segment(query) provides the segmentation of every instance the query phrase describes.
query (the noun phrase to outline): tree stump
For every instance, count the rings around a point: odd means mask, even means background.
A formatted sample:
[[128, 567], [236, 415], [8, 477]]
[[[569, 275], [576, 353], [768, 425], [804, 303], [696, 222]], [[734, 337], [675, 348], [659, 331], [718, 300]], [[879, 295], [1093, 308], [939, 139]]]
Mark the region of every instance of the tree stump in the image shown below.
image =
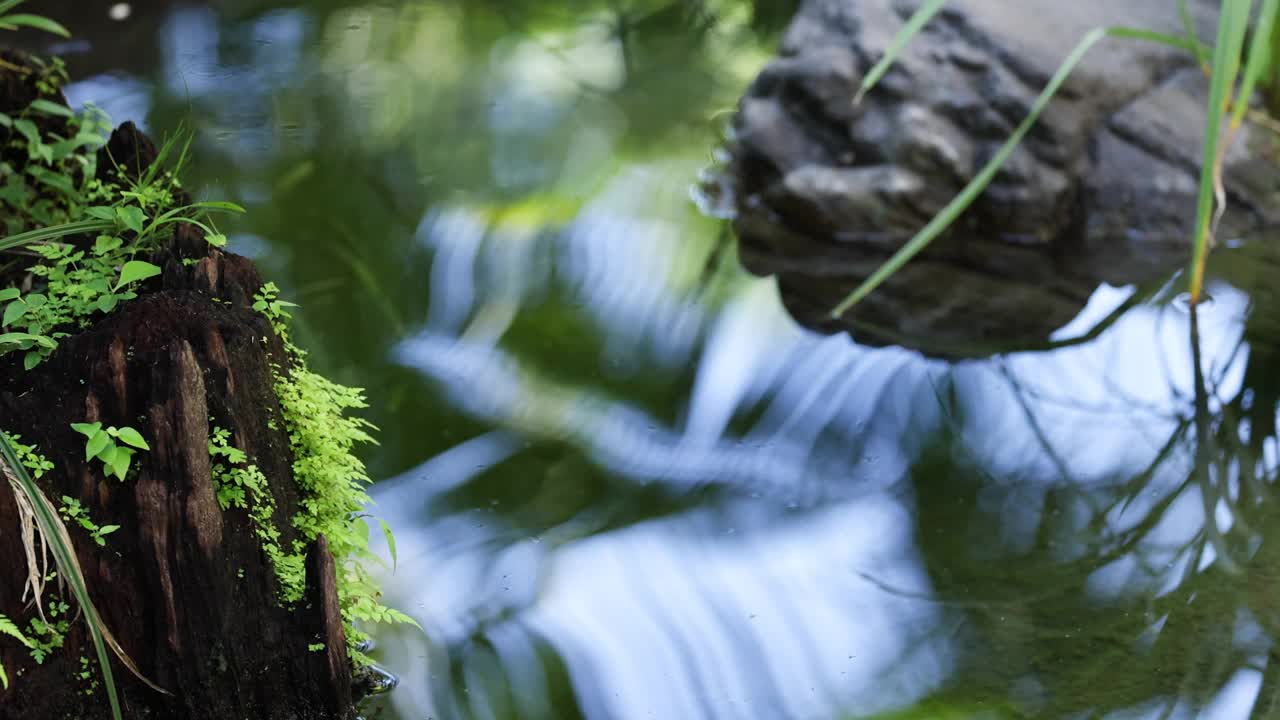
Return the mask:
[[[51, 358], [25, 372], [20, 352], [0, 358], [0, 427], [39, 449], [54, 465], [38, 482], [55, 506], [63, 495], [80, 501], [95, 523], [120, 525], [102, 547], [73, 522], [68, 525], [92, 597], [104, 622], [142, 673], [170, 694], [149, 688], [116, 661], [113, 666], [125, 717], [173, 720], [321, 720], [353, 717], [351, 672], [335, 585], [335, 561], [322, 536], [308, 547], [305, 598], [293, 607], [281, 607], [276, 575], [245, 509], [220, 509], [211, 472], [210, 433], [214, 425], [231, 431], [231, 440], [267, 477], [283, 544], [292, 542], [297, 532], [290, 522], [300, 503], [289, 440], [273, 384], [273, 364], [288, 373], [288, 356], [266, 319], [250, 307], [262, 281], [250, 260], [211, 247], [197, 228], [180, 224], [167, 248], [149, 259], [164, 270], [137, 290], [140, 295], [61, 343]], [[28, 649], [0, 635], [0, 663], [9, 673], [10, 687], [0, 691], [0, 720], [93, 719], [111, 715], [91, 642], [70, 595], [59, 592], [52, 582], [43, 603], [47, 615], [59, 599], [70, 605], [65, 644], [37, 664]], [[28, 570], [13, 492], [0, 482], [0, 612], [24, 628], [37, 612], [23, 592]], [[71, 428], [72, 422], [138, 428], [152, 449], [137, 454], [126, 481], [105, 476], [101, 463], [85, 461], [85, 438]], [[155, 161], [155, 147], [129, 123], [116, 130], [108, 147], [126, 172], [135, 173]], [[15, 96], [13, 77], [0, 77], [0, 111], [31, 100]]]

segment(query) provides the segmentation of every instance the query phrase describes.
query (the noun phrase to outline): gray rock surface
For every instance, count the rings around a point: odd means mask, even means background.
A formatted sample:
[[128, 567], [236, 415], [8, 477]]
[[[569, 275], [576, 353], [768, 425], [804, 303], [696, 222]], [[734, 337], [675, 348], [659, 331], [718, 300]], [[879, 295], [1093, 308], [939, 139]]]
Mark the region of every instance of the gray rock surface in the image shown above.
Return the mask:
[[[1177, 4], [1168, 0], [953, 0], [910, 45], [879, 85], [856, 106], [853, 100], [862, 78], [920, 2], [916, 0], [807, 0], [785, 36], [780, 55], [763, 70], [740, 105], [725, 183], [734, 199], [741, 260], [753, 273], [778, 275], [786, 304], [800, 322], [819, 329], [847, 329], [862, 342], [905, 344], [935, 355], [964, 357], [1039, 343], [1076, 314], [1099, 283], [1148, 283], [1166, 277], [1188, 259], [1208, 80], [1189, 55], [1155, 43], [1108, 38], [1094, 48], [990, 187], [952, 230], [839, 322], [826, 314], [946, 204], [998, 149], [1029, 111], [1036, 97], [1077, 42], [1094, 26], [1121, 25], [1179, 34]], [[1229, 207], [1216, 237], [1230, 238], [1280, 221], [1280, 135], [1248, 124], [1237, 133], [1227, 155], [1225, 178]], [[1202, 37], [1213, 38], [1216, 1], [1194, 0], [1188, 3]]]

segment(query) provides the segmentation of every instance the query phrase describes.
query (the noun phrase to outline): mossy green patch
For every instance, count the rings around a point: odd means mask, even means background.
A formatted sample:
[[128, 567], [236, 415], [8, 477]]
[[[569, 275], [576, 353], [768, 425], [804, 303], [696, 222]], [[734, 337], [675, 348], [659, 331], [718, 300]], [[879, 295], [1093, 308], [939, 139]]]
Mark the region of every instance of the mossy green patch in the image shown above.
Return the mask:
[[361, 390], [332, 382], [307, 368], [306, 353], [291, 342], [288, 331], [289, 309], [295, 305], [278, 299], [278, 287], [268, 282], [255, 297], [254, 309], [265, 315], [284, 345], [290, 361], [289, 368], [275, 367], [275, 388], [294, 457], [292, 469], [302, 495], [300, 509], [291, 520], [299, 534], [291, 549], [300, 562], [307, 545], [324, 535], [337, 564], [337, 591], [350, 656], [357, 665], [369, 664], [369, 659], [359, 648], [368, 637], [356, 623], [416, 623], [411, 617], [381, 604], [379, 589], [367, 566], [379, 559], [369, 550], [369, 534], [362, 510], [371, 501], [364, 489], [370, 482], [365, 466], [355, 453], [357, 445], [376, 442], [369, 432], [375, 429], [368, 421], [349, 413], [367, 406]]

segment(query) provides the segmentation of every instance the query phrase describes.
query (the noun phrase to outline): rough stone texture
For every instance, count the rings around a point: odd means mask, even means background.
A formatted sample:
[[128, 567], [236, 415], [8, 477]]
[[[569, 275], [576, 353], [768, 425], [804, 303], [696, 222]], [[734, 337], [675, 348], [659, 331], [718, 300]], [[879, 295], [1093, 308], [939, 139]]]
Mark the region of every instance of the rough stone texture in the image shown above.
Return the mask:
[[[288, 544], [295, 537], [290, 521], [300, 502], [288, 439], [273, 386], [272, 362], [285, 363], [285, 354], [265, 319], [248, 306], [262, 282], [250, 260], [211, 248], [193, 226], [180, 226], [170, 246], [149, 258], [164, 270], [141, 287], [139, 297], [63, 342], [48, 360], [28, 373], [17, 356], [0, 357], [0, 426], [39, 448], [56, 467], [38, 482], [55, 504], [63, 494], [79, 499], [96, 523], [122, 526], [99, 548], [80, 527], [68, 528], [101, 617], [144, 675], [172, 694], [163, 695], [145, 686], [118, 663], [113, 667], [127, 717], [172, 720], [345, 720], [353, 716], [351, 674], [336, 597], [333, 560], [322, 538], [308, 549], [306, 597], [296, 609], [279, 607], [275, 575], [245, 510], [220, 511], [215, 497], [207, 445], [212, 424], [232, 430], [232, 441], [265, 473], [277, 503], [276, 523]], [[0, 692], [0, 720], [92, 719], [109, 717], [105, 694], [77, 676], [84, 656], [97, 677], [93, 647], [79, 621], [73, 623], [64, 647], [39, 664], [17, 643], [0, 638], [0, 660], [13, 682]], [[22, 596], [26, 570], [13, 492], [0, 482], [0, 612], [25, 627], [35, 611]], [[138, 454], [127, 481], [109, 479], [84, 457], [84, 438], [70, 428], [72, 422], [96, 422], [139, 429], [153, 450]], [[128, 124], [115, 132], [108, 147], [129, 173], [149, 165], [156, 157], [153, 145]], [[308, 651], [311, 643], [324, 643], [325, 652]]]
[[[920, 2], [897, 0], [807, 0], [786, 34], [779, 57], [763, 70], [740, 105], [725, 186], [735, 201], [742, 262], [756, 274], [777, 274], [786, 304], [800, 322], [823, 330], [849, 329], [861, 342], [906, 344], [942, 356], [967, 356], [1040, 341], [1075, 315], [1098, 283], [1152, 282], [1186, 261], [1193, 221], [1207, 80], [1189, 56], [1159, 44], [1109, 39], [1094, 48], [990, 187], [952, 230], [837, 324], [826, 317], [833, 307], [951, 200], [1009, 136], [1063, 59], [1090, 28], [1121, 24], [1179, 34], [1176, 4], [1165, 1], [954, 0], [907, 49], [883, 80], [859, 105], [852, 102], [862, 78]], [[1246, 124], [1228, 150], [1225, 176], [1230, 208], [1217, 235], [1225, 238], [1280, 221], [1280, 139], [1272, 131]], [[1215, 1], [1188, 3], [1203, 37], [1213, 37]]]

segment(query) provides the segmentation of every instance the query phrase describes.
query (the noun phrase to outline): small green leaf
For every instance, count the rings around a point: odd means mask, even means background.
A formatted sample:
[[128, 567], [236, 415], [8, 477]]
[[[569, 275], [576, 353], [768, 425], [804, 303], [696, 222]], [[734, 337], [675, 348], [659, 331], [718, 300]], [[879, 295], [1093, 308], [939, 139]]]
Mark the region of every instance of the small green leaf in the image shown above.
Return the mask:
[[129, 229], [139, 234], [143, 233], [144, 223], [147, 217], [141, 208], [134, 206], [116, 207], [116, 214], [119, 222]]
[[28, 309], [27, 303], [20, 298], [11, 302], [6, 306], [1, 323], [4, 326], [9, 326], [23, 317], [26, 313]]
[[107, 535], [115, 532], [120, 529], [121, 525], [112, 524], [101, 526], [98, 530], [98, 535]]
[[0, 112], [0, 127], [12, 128], [14, 120], [8, 115]]
[[85, 209], [84, 212], [91, 217], [98, 219], [112, 221], [116, 220], [116, 214], [114, 208], [103, 206], [92, 206]]
[[77, 432], [91, 438], [96, 435], [101, 431], [102, 426], [100, 422], [95, 422], [93, 423], [72, 423], [71, 428]]
[[113, 294], [102, 295], [97, 301], [96, 304], [99, 310], [104, 313], [110, 313], [116, 306], [120, 296]]
[[118, 237], [103, 235], [96, 238], [94, 248], [94, 253], [100, 255], [105, 254], [120, 248], [123, 244], [123, 239]]
[[119, 429], [114, 435], [123, 442], [131, 446], [144, 450], [150, 450], [149, 446], [141, 434], [135, 429], [131, 427], [125, 427]]
[[143, 261], [129, 261], [123, 266], [120, 278], [113, 289], [118, 290], [124, 285], [146, 279], [161, 274], [161, 268], [151, 263]]
[[117, 447], [113, 460], [109, 464], [113, 473], [122, 481], [125, 479], [130, 467], [133, 451], [127, 448]]
[[42, 358], [39, 352], [35, 351], [30, 351], [25, 354], [23, 363], [24, 367], [24, 370], [28, 371], [34, 368], [41, 362]]
[[225, 247], [228, 241], [225, 235], [221, 233], [210, 233], [205, 236], [208, 243], [212, 246], [222, 248], [220, 247]]
[[42, 142], [38, 128], [32, 120], [23, 119], [19, 119], [13, 122], [13, 127], [17, 130], [33, 145], [40, 145]]
[[37, 341], [38, 336], [29, 333], [19, 332], [0, 333], [0, 344], [15, 344], [25, 348], [29, 347]]
[[17, 288], [10, 287], [0, 290], [0, 301], [8, 301], [20, 297], [21, 293]]
[[379, 518], [379, 522], [385, 539], [387, 543], [390, 556], [392, 560], [392, 572], [394, 573], [398, 563], [397, 556], [397, 550], [394, 535], [388, 523], [383, 519]]
[[46, 114], [69, 118], [74, 117], [73, 111], [64, 105], [52, 102], [46, 99], [41, 98], [32, 101], [28, 107], [33, 110]]
[[[64, 194], [73, 197], [77, 196], [77, 190], [71, 178], [61, 172], [55, 172], [39, 166], [28, 167], [28, 172], [39, 182]], [[51, 148], [51, 153], [55, 151]], [[50, 160], [55, 159], [51, 156]]]
[[111, 441], [107, 433], [99, 432], [89, 437], [85, 447], [85, 461], [90, 460], [99, 454]]

